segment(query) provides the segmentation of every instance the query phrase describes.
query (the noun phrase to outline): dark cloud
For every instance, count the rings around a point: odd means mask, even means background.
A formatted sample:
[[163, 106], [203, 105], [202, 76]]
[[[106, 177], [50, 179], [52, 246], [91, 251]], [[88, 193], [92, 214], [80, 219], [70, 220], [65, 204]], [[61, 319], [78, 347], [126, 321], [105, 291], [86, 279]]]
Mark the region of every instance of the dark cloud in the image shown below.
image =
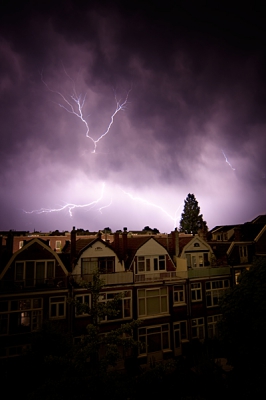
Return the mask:
[[[86, 2], [69, 0], [43, 4], [27, 1], [17, 9], [8, 3], [0, 18], [0, 51], [1, 55], [0, 110], [1, 132], [0, 139], [1, 229], [70, 229], [72, 224], [89, 229], [99, 229], [106, 225], [118, 230], [125, 225], [134, 230], [148, 224], [168, 231], [178, 224], [186, 195], [194, 192], [209, 227], [223, 223], [243, 222], [265, 212], [266, 137], [265, 104], [265, 47], [266, 37], [261, 13], [254, 9], [228, 7], [217, 4], [207, 7], [204, 2], [177, 6], [170, 1], [162, 12], [161, 3], [154, 2], [152, 7], [135, 2]], [[129, 92], [128, 103], [116, 116], [110, 132], [99, 141], [95, 155], [93, 141], [86, 137], [86, 125], [73, 114], [59, 92], [74, 106], [72, 95], [86, 96], [83, 111], [90, 128], [89, 134], [95, 141], [105, 132], [118, 101], [123, 102]], [[42, 208], [62, 211], [24, 213]], [[68, 203], [81, 205], [70, 213]]]

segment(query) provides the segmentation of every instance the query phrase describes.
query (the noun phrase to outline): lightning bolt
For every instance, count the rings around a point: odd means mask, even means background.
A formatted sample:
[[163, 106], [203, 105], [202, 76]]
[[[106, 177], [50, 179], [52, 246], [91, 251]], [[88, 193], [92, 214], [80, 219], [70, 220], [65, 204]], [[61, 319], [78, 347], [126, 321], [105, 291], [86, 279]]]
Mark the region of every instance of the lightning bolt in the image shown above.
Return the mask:
[[[71, 218], [73, 216], [72, 211], [77, 208], [86, 208], [90, 207], [90, 209], [92, 208], [102, 200], [104, 192], [105, 187], [105, 183], [103, 183], [101, 191], [99, 198], [89, 203], [85, 204], [80, 204], [68, 203], [61, 207], [57, 208], [50, 208], [52, 209], [45, 208], [37, 209], [39, 210], [28, 211], [22, 210], [27, 214], [38, 214], [47, 213], [60, 212], [67, 209]], [[111, 203], [109, 205], [103, 206], [97, 210], [101, 213], [102, 208], [107, 208]]]
[[176, 210], [173, 216], [167, 212], [164, 208], [160, 206], [150, 202], [147, 200], [140, 197], [136, 197], [131, 194], [123, 190], [122, 190], [125, 194], [131, 198], [132, 200], [140, 202], [147, 205], [158, 209], [174, 222], [174, 229], [176, 228], [177, 224], [178, 216], [177, 218], [177, 213], [179, 209], [182, 205], [183, 203], [180, 204]]
[[231, 168], [231, 169], [235, 171], [235, 167], [234, 169], [231, 164], [227, 158], [227, 157], [222, 149], [221, 151], [224, 157], [226, 162]]
[[43, 83], [47, 88], [51, 92], [57, 94], [63, 100], [62, 104], [58, 102], [58, 105], [69, 113], [74, 115], [82, 121], [85, 126], [86, 130], [86, 137], [90, 139], [93, 143], [94, 147], [92, 153], [95, 153], [98, 144], [100, 140], [104, 138], [109, 132], [114, 122], [114, 118], [119, 111], [124, 111], [126, 106], [131, 88], [127, 93], [124, 101], [118, 100], [114, 91], [116, 106], [115, 110], [111, 116], [109, 124], [106, 130], [98, 139], [94, 140], [90, 133], [89, 125], [83, 113], [83, 108], [86, 101], [87, 91], [84, 96], [81, 94], [78, 95], [75, 84], [74, 80], [70, 77], [63, 66], [65, 73], [67, 77], [72, 83], [72, 87], [73, 93], [69, 96], [70, 100], [60, 92], [55, 90], [51, 89], [45, 81], [44, 82], [42, 71], [41, 74], [41, 79]]

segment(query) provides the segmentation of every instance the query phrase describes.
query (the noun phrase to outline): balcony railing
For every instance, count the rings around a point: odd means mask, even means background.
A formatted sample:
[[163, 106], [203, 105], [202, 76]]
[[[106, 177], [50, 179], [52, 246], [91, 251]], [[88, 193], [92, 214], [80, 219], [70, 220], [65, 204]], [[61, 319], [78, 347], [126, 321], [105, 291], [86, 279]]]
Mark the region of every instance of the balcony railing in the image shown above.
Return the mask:
[[216, 276], [230, 275], [230, 266], [227, 266], [223, 267], [206, 267], [191, 269], [188, 270], [188, 278], [202, 278], [207, 277], [207, 278], [211, 277]]
[[136, 274], [134, 278], [135, 282], [135, 283], [142, 282], [150, 282], [157, 281], [172, 280], [183, 279], [187, 278], [187, 271], [175, 272], [177, 271], [171, 271], [167, 272], [166, 271], [162, 272], [158, 272], [142, 274]]
[[[102, 279], [105, 283], [105, 285], [126, 284], [134, 283], [133, 282], [133, 272], [129, 271], [127, 272], [118, 272], [106, 274], [100, 274], [100, 279]], [[93, 276], [92, 274], [88, 274], [86, 275], [80, 276], [75, 276], [74, 279], [78, 282], [80, 278], [88, 282], [92, 282]]]
[[1, 291], [6, 292], [16, 292], [23, 291], [38, 290], [42, 290], [46, 289], [48, 290], [52, 290], [60, 288], [67, 288], [67, 277], [56, 277], [49, 279], [42, 278], [44, 279], [26, 279], [18, 281], [12, 280], [2, 280], [0, 283], [0, 287]]

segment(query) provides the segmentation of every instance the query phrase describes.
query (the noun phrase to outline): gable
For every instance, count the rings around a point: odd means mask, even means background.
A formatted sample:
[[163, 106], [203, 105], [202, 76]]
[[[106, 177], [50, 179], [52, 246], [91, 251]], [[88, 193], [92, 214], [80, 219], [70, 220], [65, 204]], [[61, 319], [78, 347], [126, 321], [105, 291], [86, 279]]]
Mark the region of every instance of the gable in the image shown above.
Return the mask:
[[58, 256], [49, 246], [39, 239], [36, 238], [30, 241], [13, 255], [5, 267], [0, 276], [0, 280], [7, 282], [10, 286], [19, 284], [22, 287], [33, 287], [37, 285], [45, 285], [49, 279], [50, 285], [55, 285], [58, 281], [66, 278], [68, 274], [67, 270]]
[[136, 256], [153, 255], [164, 255], [168, 254], [167, 250], [160, 244], [155, 240], [152, 238], [149, 240], [140, 247], [136, 252]]
[[184, 253], [199, 252], [212, 252], [212, 251], [209, 245], [200, 238], [198, 237], [194, 237], [183, 249], [182, 255], [183, 254], [184, 256]]

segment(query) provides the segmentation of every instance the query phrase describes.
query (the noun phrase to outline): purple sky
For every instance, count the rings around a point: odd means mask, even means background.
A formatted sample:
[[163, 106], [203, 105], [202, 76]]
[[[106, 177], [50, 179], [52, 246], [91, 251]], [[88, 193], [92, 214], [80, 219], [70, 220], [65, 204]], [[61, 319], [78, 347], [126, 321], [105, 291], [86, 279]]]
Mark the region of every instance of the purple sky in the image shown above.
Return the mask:
[[[147, 225], [167, 233], [178, 225], [187, 193], [194, 193], [210, 229], [219, 224], [242, 223], [266, 212], [266, 89], [266, 31], [260, 10], [229, 8], [216, 4], [209, 8], [202, 2], [173, 8], [170, 2], [160, 3], [140, 8], [138, 1], [128, 2], [90, 2], [90, 7], [84, 5], [85, 1], [64, 1], [44, 2], [45, 7], [25, 0], [21, 9], [7, 8], [0, 15], [0, 161], [1, 165], [0, 184], [0, 230], [71, 230], [72, 226], [92, 230], [98, 230], [108, 226], [112, 229], [142, 229]], [[66, 106], [58, 91], [70, 102], [74, 83], [77, 95], [86, 96], [83, 112], [90, 129], [90, 134], [95, 141], [105, 132], [116, 107], [115, 96], [123, 102], [130, 91], [125, 109], [117, 113], [109, 133], [99, 141], [95, 154], [93, 143], [86, 135], [86, 126], [79, 118], [58, 105]], [[58, 210], [70, 203], [84, 206], [70, 210], [67, 206], [61, 211], [37, 213], [42, 209]]]

